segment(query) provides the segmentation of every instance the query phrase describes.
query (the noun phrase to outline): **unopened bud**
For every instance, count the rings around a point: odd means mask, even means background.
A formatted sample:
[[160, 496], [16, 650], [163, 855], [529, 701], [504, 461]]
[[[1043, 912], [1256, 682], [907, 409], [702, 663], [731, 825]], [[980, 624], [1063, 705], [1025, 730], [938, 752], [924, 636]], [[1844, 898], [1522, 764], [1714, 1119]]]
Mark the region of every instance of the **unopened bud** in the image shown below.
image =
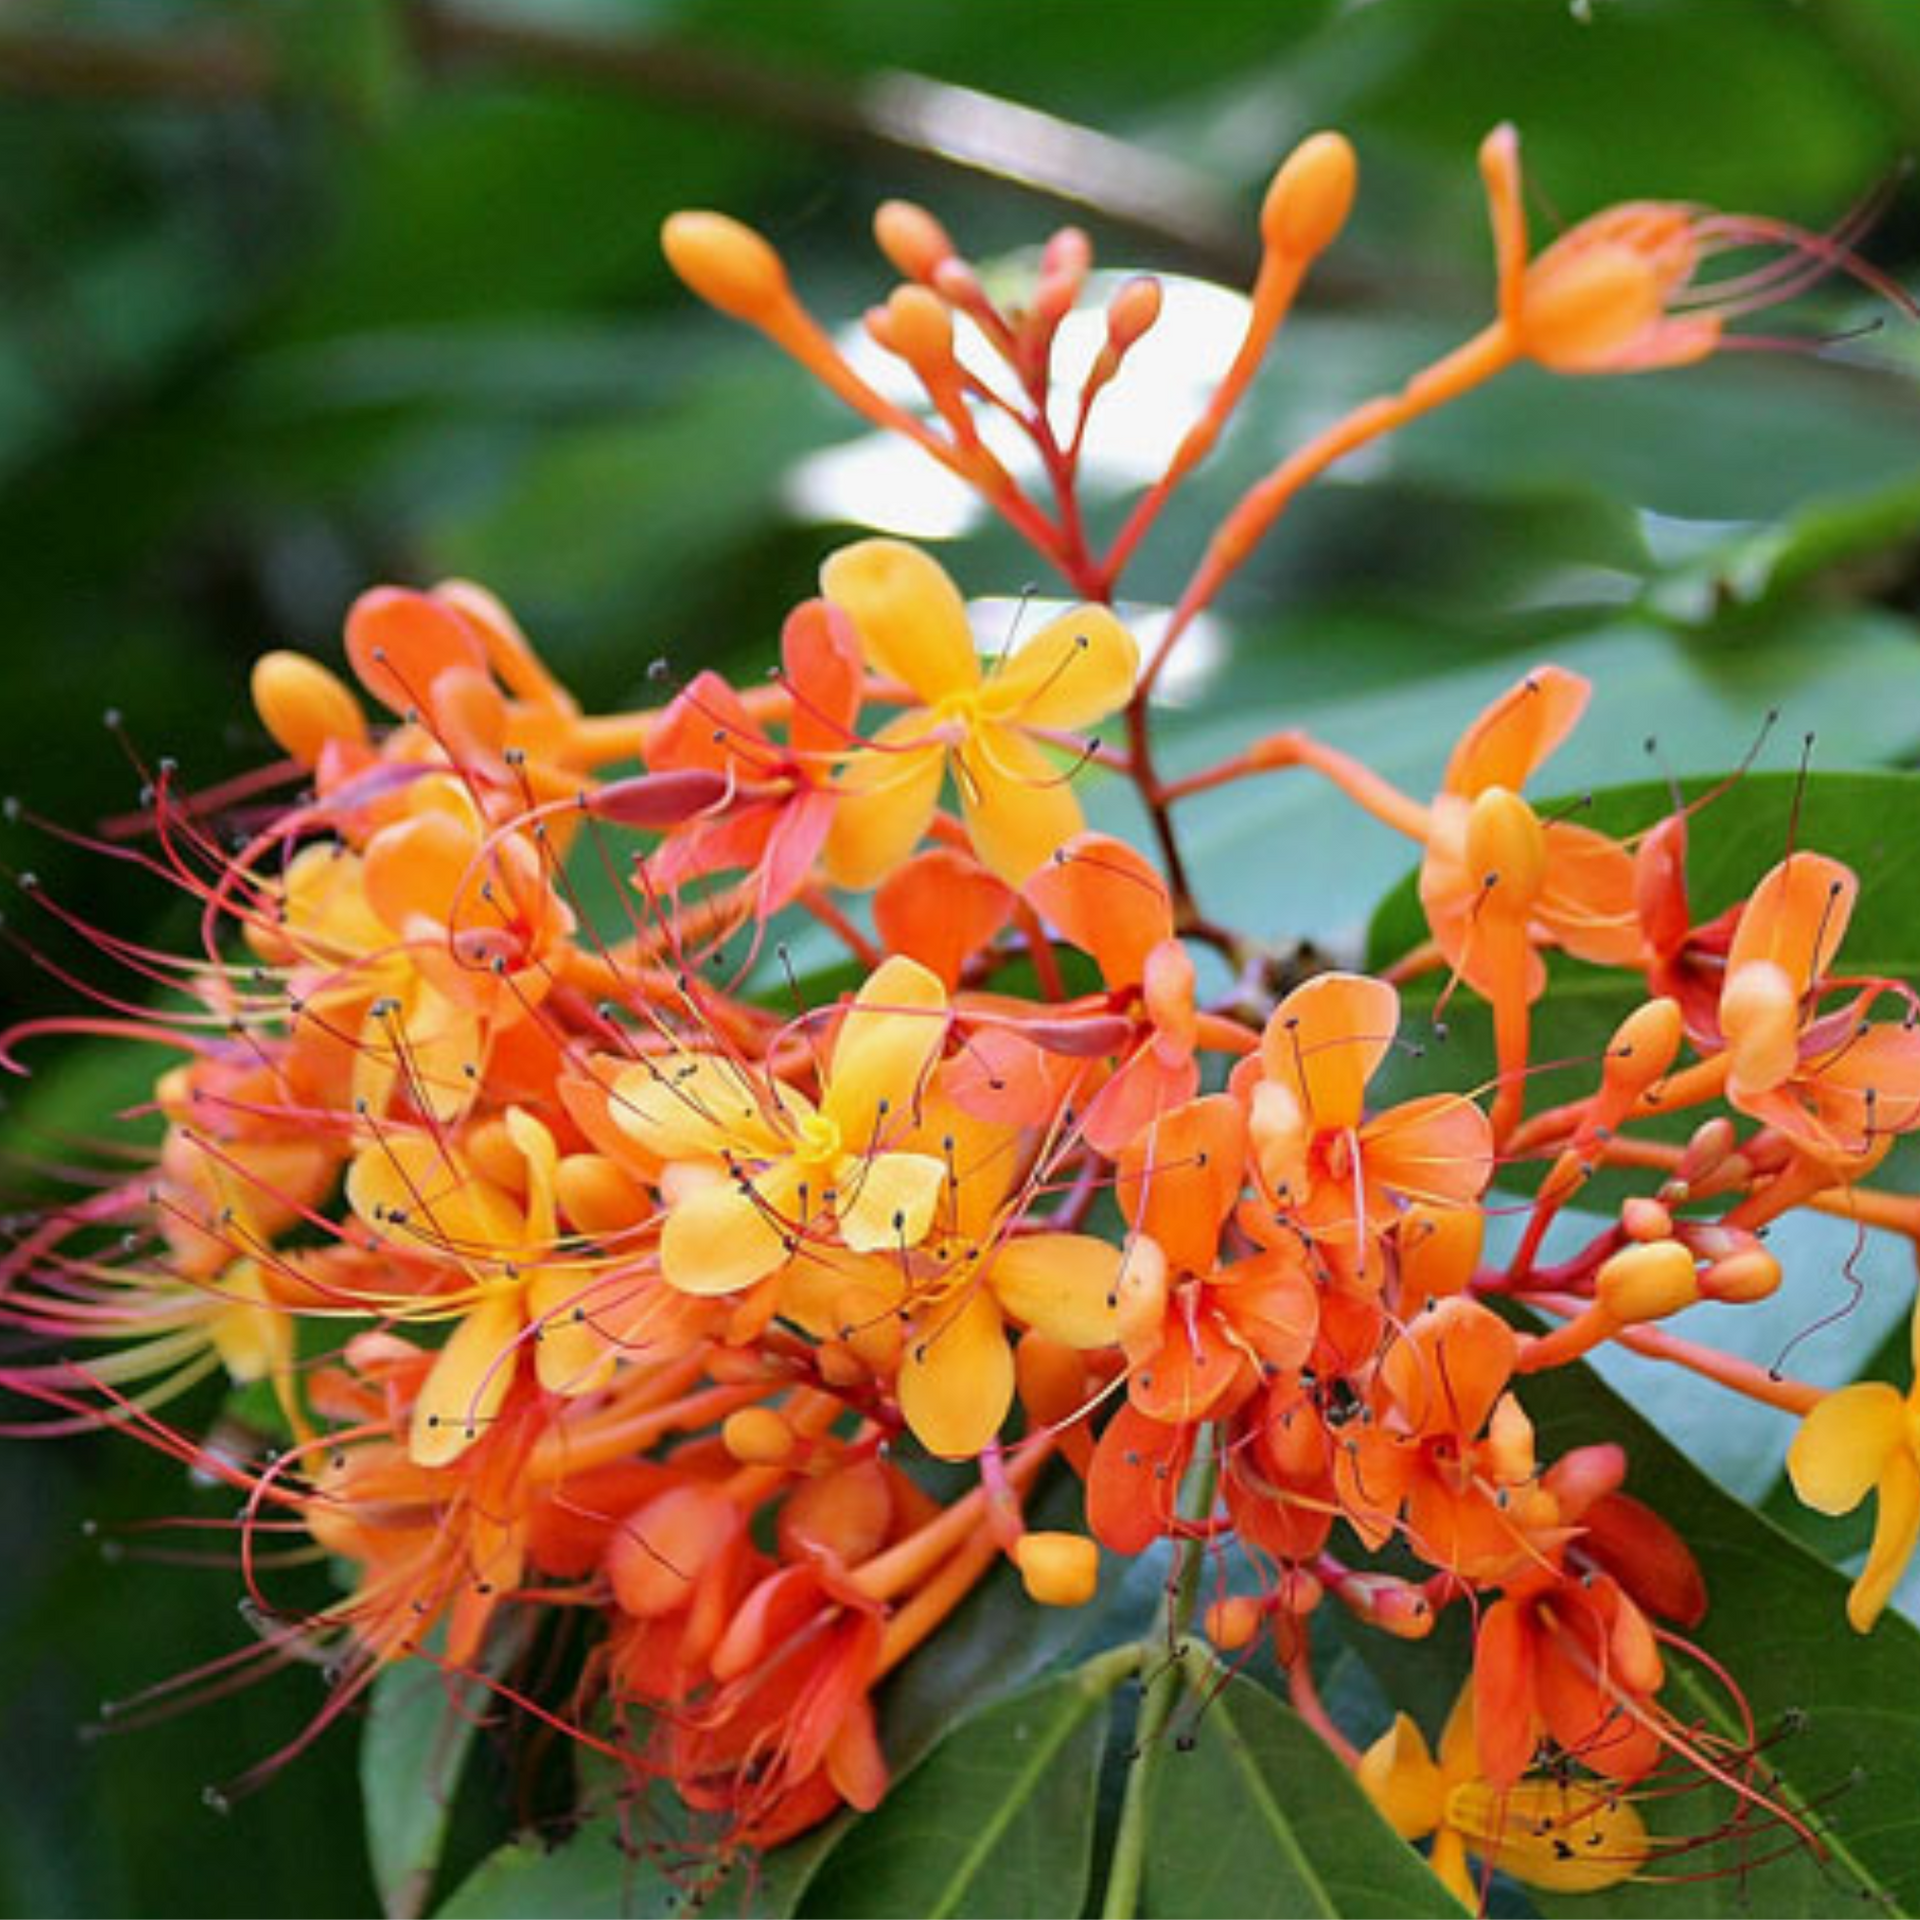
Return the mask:
[[317, 661], [297, 652], [278, 650], [263, 655], [253, 668], [251, 688], [254, 705], [266, 730], [289, 755], [307, 769], [316, 766], [327, 743], [337, 740], [360, 742], [366, 738], [366, 722], [358, 702], [346, 683]]
[[1393, 1575], [1358, 1573], [1340, 1582], [1335, 1590], [1342, 1603], [1359, 1618], [1401, 1639], [1422, 1640], [1432, 1632], [1435, 1619], [1433, 1608], [1422, 1586]]
[[1546, 848], [1543, 830], [1531, 807], [1516, 794], [1503, 787], [1490, 786], [1472, 802], [1466, 833], [1466, 861], [1474, 879], [1486, 889], [1487, 906], [1493, 911], [1524, 911], [1537, 897], [1546, 875]]
[[870, 1557], [885, 1543], [894, 1512], [886, 1470], [870, 1459], [857, 1461], [799, 1486], [781, 1508], [776, 1534], [783, 1557], [790, 1560], [832, 1558], [847, 1566]]
[[1674, 1230], [1672, 1216], [1666, 1207], [1657, 1200], [1634, 1195], [1623, 1202], [1620, 1214], [1621, 1228], [1628, 1238], [1637, 1242], [1646, 1243], [1672, 1238]]
[[1679, 1242], [1670, 1239], [1628, 1247], [1612, 1255], [1600, 1268], [1595, 1281], [1597, 1301], [1609, 1318], [1622, 1326], [1661, 1319], [1694, 1303], [1700, 1295], [1693, 1254]]
[[1726, 1303], [1745, 1304], [1768, 1298], [1780, 1287], [1783, 1270], [1777, 1258], [1765, 1247], [1756, 1244], [1713, 1262], [1700, 1276], [1701, 1292], [1705, 1297]]
[[1337, 132], [1323, 131], [1310, 136], [1296, 147], [1276, 172], [1262, 205], [1261, 234], [1266, 247], [1299, 259], [1312, 259], [1336, 239], [1348, 216], [1356, 190], [1357, 162], [1351, 143]]
[[956, 248], [942, 225], [931, 213], [914, 203], [897, 199], [884, 202], [875, 213], [873, 225], [875, 242], [891, 264], [908, 279], [928, 283], [942, 262], [955, 256]]
[[1627, 1102], [1636, 1100], [1671, 1068], [1682, 1040], [1683, 1022], [1678, 1002], [1663, 996], [1646, 1003], [1620, 1023], [1607, 1046], [1603, 1066], [1603, 1080], [1608, 1092]]
[[1702, 1123], [1691, 1136], [1675, 1170], [1675, 1178], [1690, 1188], [1696, 1187], [1714, 1173], [1734, 1150], [1737, 1140], [1736, 1129], [1731, 1119], [1724, 1115], [1718, 1115]]
[[1266, 1611], [1257, 1600], [1245, 1595], [1234, 1595], [1209, 1606], [1203, 1618], [1203, 1629], [1208, 1639], [1222, 1651], [1236, 1651], [1250, 1644], [1260, 1630]]
[[768, 1465], [783, 1462], [793, 1454], [796, 1442], [793, 1430], [779, 1414], [770, 1408], [761, 1406], [740, 1409], [728, 1416], [721, 1428], [722, 1443], [735, 1460], [748, 1465]]
[[1098, 1590], [1099, 1553], [1094, 1541], [1085, 1536], [1064, 1532], [1045, 1531], [1024, 1533], [1012, 1552], [1028, 1596], [1039, 1605], [1076, 1608], [1090, 1601]]
[[777, 252], [764, 237], [732, 217], [709, 211], [682, 211], [669, 216], [662, 229], [662, 246], [672, 270], [701, 299], [731, 317], [760, 324], [791, 297], [786, 272]]
[[950, 312], [943, 300], [923, 286], [915, 284], [896, 288], [885, 305], [886, 327], [882, 343], [920, 373], [950, 374], [953, 368], [953, 330]]
[[1130, 279], [1112, 296], [1107, 309], [1108, 348], [1117, 357], [1127, 352], [1157, 322], [1163, 307], [1163, 288], [1158, 278], [1142, 275]]

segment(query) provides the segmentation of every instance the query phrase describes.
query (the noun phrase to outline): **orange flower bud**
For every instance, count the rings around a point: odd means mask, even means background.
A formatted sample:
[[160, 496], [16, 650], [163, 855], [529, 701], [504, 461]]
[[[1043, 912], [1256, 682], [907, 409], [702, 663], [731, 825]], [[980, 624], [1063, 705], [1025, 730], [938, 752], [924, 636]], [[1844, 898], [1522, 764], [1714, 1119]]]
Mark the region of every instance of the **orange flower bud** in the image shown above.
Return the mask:
[[876, 244], [892, 265], [908, 279], [929, 282], [940, 263], [955, 256], [957, 249], [940, 222], [925, 209], [912, 202], [897, 199], [885, 201], [875, 212], [873, 227]]
[[1636, 1100], [1671, 1068], [1683, 1036], [1683, 1019], [1677, 1001], [1664, 997], [1646, 1003], [1620, 1023], [1608, 1044], [1603, 1061], [1603, 1079], [1608, 1092], [1624, 1103]]
[[948, 307], [924, 286], [909, 285], [896, 288], [884, 308], [885, 330], [880, 342], [923, 375], [950, 376], [954, 373], [952, 320]]
[[1108, 348], [1116, 357], [1125, 353], [1157, 322], [1163, 306], [1163, 288], [1157, 277], [1143, 275], [1129, 279], [1112, 297], [1107, 310]]
[[760, 1406], [740, 1409], [728, 1416], [721, 1428], [721, 1439], [728, 1452], [742, 1464], [757, 1465], [780, 1464], [794, 1453], [796, 1439], [792, 1429], [780, 1415], [771, 1408]]
[[681, 211], [670, 216], [662, 227], [662, 244], [669, 264], [682, 281], [699, 297], [725, 314], [760, 325], [791, 297], [786, 272], [777, 252], [759, 233], [727, 215], [706, 211]]
[[358, 743], [366, 739], [366, 723], [358, 702], [347, 684], [320, 663], [298, 652], [279, 650], [262, 655], [252, 671], [252, 700], [264, 726], [277, 743], [303, 767], [313, 768], [330, 740], [345, 740]]
[[1097, 1592], [1099, 1555], [1095, 1543], [1085, 1536], [1063, 1532], [1045, 1531], [1024, 1533], [1012, 1552], [1028, 1596], [1039, 1605], [1073, 1607], [1086, 1604]]
[[1203, 1618], [1203, 1630], [1210, 1641], [1223, 1651], [1235, 1651], [1249, 1644], [1259, 1632], [1266, 1612], [1258, 1601], [1248, 1596], [1235, 1595], [1209, 1605]]
[[1757, 1244], [1714, 1261], [1701, 1275], [1700, 1285], [1703, 1296], [1722, 1302], [1746, 1304], [1770, 1297], [1781, 1285], [1782, 1271], [1779, 1261], [1766, 1247]]
[[1278, 169], [1264, 199], [1261, 218], [1262, 239], [1267, 247], [1298, 259], [1312, 259], [1335, 240], [1349, 214], [1356, 189], [1357, 162], [1351, 143], [1337, 132], [1323, 131], [1312, 135], [1298, 145]]
[[1615, 1322], [1624, 1326], [1662, 1318], [1694, 1303], [1701, 1296], [1692, 1252], [1678, 1242], [1670, 1239], [1625, 1248], [1611, 1256], [1601, 1267], [1596, 1277], [1596, 1298], [1603, 1311]]
[[1632, 1196], [1622, 1204], [1620, 1217], [1622, 1229], [1628, 1238], [1637, 1242], [1648, 1243], [1672, 1238], [1674, 1230], [1672, 1216], [1665, 1205], [1644, 1196]]

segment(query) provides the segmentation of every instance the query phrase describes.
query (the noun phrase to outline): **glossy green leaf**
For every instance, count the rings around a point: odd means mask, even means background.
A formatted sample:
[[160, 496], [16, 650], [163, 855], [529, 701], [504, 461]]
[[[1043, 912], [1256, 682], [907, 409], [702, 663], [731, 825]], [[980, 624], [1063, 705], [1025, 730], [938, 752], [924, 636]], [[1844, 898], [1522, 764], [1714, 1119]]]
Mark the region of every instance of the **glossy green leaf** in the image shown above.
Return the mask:
[[1459, 1912], [1457, 1904], [1409, 1846], [1392, 1831], [1321, 1739], [1287, 1707], [1250, 1681], [1233, 1678], [1198, 1702], [1189, 1697], [1173, 1723], [1182, 1733], [1175, 1747], [1159, 1756], [1150, 1791], [1151, 1842], [1146, 1864], [1142, 1912], [1159, 1920], [1195, 1920], [1226, 1913], [1289, 1920], [1310, 1916], [1439, 1916]]
[[810, 1884], [801, 1912], [821, 1916], [1037, 1916], [1079, 1913], [1088, 1889], [1096, 1809], [1096, 1778], [1106, 1735], [1111, 1686], [1079, 1673], [1049, 1682], [962, 1723], [893, 1789], [878, 1811], [850, 1825]]
[[392, 1663], [377, 1676], [370, 1693], [369, 1712], [361, 1737], [360, 1773], [370, 1862], [386, 1914], [400, 1920], [425, 1911], [446, 1837], [460, 1776], [490, 1697], [484, 1683], [453, 1675], [428, 1659]]

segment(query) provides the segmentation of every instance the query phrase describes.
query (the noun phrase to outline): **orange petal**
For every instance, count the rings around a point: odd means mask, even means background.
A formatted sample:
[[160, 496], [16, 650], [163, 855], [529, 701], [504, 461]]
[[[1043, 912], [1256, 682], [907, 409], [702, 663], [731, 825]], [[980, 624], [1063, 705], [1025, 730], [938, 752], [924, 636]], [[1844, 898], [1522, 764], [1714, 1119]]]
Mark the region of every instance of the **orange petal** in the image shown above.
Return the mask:
[[1025, 895], [1071, 943], [1094, 956], [1110, 989], [1139, 984], [1150, 952], [1173, 933], [1171, 903], [1164, 881], [1146, 858], [1122, 841], [1090, 832], [1071, 839], [1025, 883]]
[[945, 847], [926, 850], [893, 872], [880, 886], [874, 898], [875, 925], [886, 948], [922, 962], [951, 989], [958, 982], [964, 963], [992, 939], [1007, 922], [1015, 899], [1010, 889], [965, 852]]
[[1261, 1056], [1267, 1075], [1291, 1091], [1313, 1132], [1357, 1128], [1362, 1116], [1365, 1088], [1393, 1043], [1399, 1025], [1399, 996], [1390, 983], [1364, 976], [1332, 971], [1310, 980], [1283, 999], [1271, 1015], [1262, 1039]]
[[1487, 1117], [1472, 1101], [1461, 1095], [1440, 1094], [1409, 1101], [1382, 1114], [1360, 1131], [1361, 1153], [1367, 1181], [1384, 1187], [1405, 1199], [1445, 1207], [1462, 1207], [1480, 1197], [1490, 1180], [1493, 1166], [1493, 1136]]
[[1118, 1156], [1118, 1190], [1122, 1210], [1131, 1225], [1157, 1242], [1175, 1273], [1209, 1273], [1215, 1264], [1219, 1234], [1241, 1191], [1246, 1153], [1245, 1123], [1239, 1104], [1227, 1095], [1210, 1095], [1162, 1114], [1144, 1134]]
[[1590, 683], [1580, 675], [1549, 665], [1538, 667], [1486, 709], [1470, 726], [1451, 755], [1443, 782], [1444, 792], [1472, 796], [1493, 785], [1519, 791], [1539, 765], [1557, 748], [1578, 721], [1591, 695]]
[[447, 1466], [483, 1435], [507, 1397], [517, 1370], [516, 1346], [525, 1328], [519, 1287], [508, 1285], [490, 1290], [461, 1322], [439, 1352], [414, 1405], [408, 1450], [414, 1462], [425, 1467]]
[[909, 712], [882, 728], [873, 746], [856, 754], [841, 772], [837, 806], [822, 857], [828, 876], [839, 886], [860, 891], [875, 886], [914, 852], [935, 814], [946, 763], [946, 747], [926, 740], [927, 715]]
[[1003, 1308], [1024, 1325], [1076, 1349], [1089, 1350], [1110, 1346], [1119, 1339], [1117, 1296], [1121, 1251], [1109, 1242], [1085, 1235], [1049, 1232], [1011, 1237], [993, 1254], [988, 1279]]
[[1729, 980], [1748, 962], [1768, 960], [1783, 971], [1796, 998], [1802, 996], [1827, 972], [1846, 932], [1857, 896], [1858, 882], [1852, 871], [1840, 862], [1815, 853], [1797, 851], [1770, 871], [1756, 886], [1740, 916], [1727, 957], [1726, 972]]
[[1518, 1350], [1513, 1329], [1487, 1308], [1463, 1295], [1444, 1299], [1389, 1348], [1381, 1375], [1403, 1413], [1418, 1432], [1478, 1436], [1512, 1373]]
[[1029, 737], [1013, 729], [983, 720], [970, 729], [958, 753], [956, 774], [969, 836], [982, 862], [1011, 886], [1023, 884], [1081, 830], [1085, 821], [1070, 782], [1071, 767], [1057, 762]]
[[384, 586], [360, 595], [348, 613], [345, 638], [348, 656], [364, 688], [400, 716], [425, 711], [436, 678], [447, 669], [457, 667], [486, 669], [486, 651], [480, 636], [458, 613], [428, 595]]

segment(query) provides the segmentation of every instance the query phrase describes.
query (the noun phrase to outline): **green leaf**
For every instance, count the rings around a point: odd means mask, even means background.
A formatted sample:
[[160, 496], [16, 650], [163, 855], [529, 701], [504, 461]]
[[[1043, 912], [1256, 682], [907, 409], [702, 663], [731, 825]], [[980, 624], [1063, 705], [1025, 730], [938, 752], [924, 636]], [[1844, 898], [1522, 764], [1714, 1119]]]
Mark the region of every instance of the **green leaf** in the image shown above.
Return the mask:
[[1111, 1682], [1090, 1671], [1055, 1680], [964, 1722], [892, 1790], [878, 1811], [850, 1825], [807, 1890], [803, 1914], [855, 1916], [1054, 1915], [1079, 1913], [1089, 1885], [1099, 1764], [1107, 1733]]
[[[1711, 1609], [1693, 1638], [1740, 1686], [1766, 1749], [1761, 1784], [1819, 1836], [1820, 1852], [1762, 1809], [1751, 1810], [1745, 1830], [1683, 1852], [1652, 1868], [1668, 1878], [1609, 1890], [1605, 1910], [1622, 1915], [1795, 1914], [1841, 1911], [1869, 1899], [1886, 1912], [1920, 1911], [1920, 1808], [1912, 1788], [1920, 1773], [1920, 1631], [1891, 1613], [1866, 1637], [1855, 1636], [1844, 1622], [1845, 1579], [1765, 1519], [1725, 1494], [1585, 1368], [1567, 1368], [1529, 1381], [1524, 1398], [1539, 1427], [1543, 1457], [1601, 1438], [1622, 1443], [1631, 1462], [1628, 1489], [1671, 1521], [1702, 1561]], [[1680, 1720], [1742, 1749], [1750, 1738], [1730, 1698], [1705, 1666], [1680, 1649], [1669, 1649], [1667, 1704]], [[1698, 1790], [1654, 1793], [1642, 1806], [1652, 1825], [1671, 1834], [1705, 1836], [1734, 1813], [1732, 1796], [1701, 1779]], [[1548, 1914], [1589, 1912], [1590, 1905], [1536, 1891], [1532, 1898]], [[1687, 1778], [1678, 1758], [1662, 1774], [1669, 1790]]]
[[361, 1738], [360, 1771], [369, 1857], [385, 1912], [396, 1920], [425, 1911], [446, 1838], [454, 1796], [489, 1694], [483, 1682], [451, 1675], [435, 1662], [416, 1658], [387, 1666], [371, 1688], [369, 1716]]
[[1249, 1681], [1233, 1679], [1190, 1706], [1196, 1723], [1175, 1749], [1160, 1756], [1151, 1793], [1152, 1836], [1146, 1867], [1143, 1913], [1165, 1920], [1230, 1913], [1251, 1916], [1433, 1916], [1459, 1912], [1458, 1904], [1418, 1857], [1388, 1826], [1325, 1743], [1290, 1709]]

